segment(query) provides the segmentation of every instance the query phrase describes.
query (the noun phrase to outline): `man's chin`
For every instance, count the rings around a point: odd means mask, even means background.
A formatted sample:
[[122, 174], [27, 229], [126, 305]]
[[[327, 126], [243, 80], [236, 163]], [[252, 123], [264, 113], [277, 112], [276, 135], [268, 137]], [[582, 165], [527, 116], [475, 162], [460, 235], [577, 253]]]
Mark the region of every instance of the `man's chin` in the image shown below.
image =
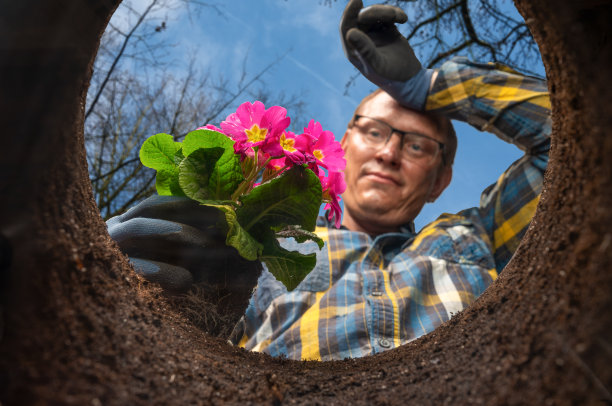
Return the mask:
[[397, 207], [391, 204], [374, 203], [368, 204], [361, 204], [361, 211], [364, 216], [366, 216], [374, 222], [387, 223], [391, 219], [395, 217], [395, 211]]
[[363, 197], [360, 203], [362, 210], [367, 212], [380, 214], [384, 214], [397, 209], [398, 205], [398, 201], [393, 199], [388, 196], [381, 196], [381, 194], [371, 195], [372, 196]]

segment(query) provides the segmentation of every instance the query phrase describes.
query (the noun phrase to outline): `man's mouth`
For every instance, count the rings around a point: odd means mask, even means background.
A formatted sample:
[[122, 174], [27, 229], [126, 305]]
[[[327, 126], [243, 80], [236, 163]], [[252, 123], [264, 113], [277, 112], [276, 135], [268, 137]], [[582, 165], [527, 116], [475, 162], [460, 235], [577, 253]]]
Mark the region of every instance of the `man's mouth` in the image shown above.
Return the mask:
[[371, 180], [380, 183], [386, 183], [395, 185], [399, 185], [400, 184], [398, 180], [394, 177], [390, 175], [380, 172], [369, 172], [364, 175]]

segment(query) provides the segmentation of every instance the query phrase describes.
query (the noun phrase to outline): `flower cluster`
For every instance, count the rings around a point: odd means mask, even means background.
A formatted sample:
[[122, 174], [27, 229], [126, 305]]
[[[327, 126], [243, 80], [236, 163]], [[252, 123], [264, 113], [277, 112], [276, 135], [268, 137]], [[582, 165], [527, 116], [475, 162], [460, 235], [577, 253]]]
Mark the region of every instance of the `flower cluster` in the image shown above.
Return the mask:
[[287, 129], [291, 121], [283, 107], [275, 106], [266, 109], [263, 103], [257, 101], [253, 103], [247, 102], [239, 106], [236, 112], [229, 115], [220, 125], [220, 129], [210, 124], [202, 127], [223, 133], [235, 142], [234, 147], [235, 152], [241, 155], [242, 167], [246, 180], [245, 185], [238, 190], [237, 194], [245, 193], [257, 185], [256, 181], [260, 179], [264, 182], [277, 176], [296, 165], [307, 167], [317, 174], [322, 184], [324, 209], [329, 211], [329, 220], [334, 219], [336, 227], [340, 226], [341, 212], [339, 200], [346, 187], [343, 173], [346, 163], [340, 143], [335, 140], [332, 132], [323, 130], [321, 124], [312, 119], [301, 134], [295, 134]]

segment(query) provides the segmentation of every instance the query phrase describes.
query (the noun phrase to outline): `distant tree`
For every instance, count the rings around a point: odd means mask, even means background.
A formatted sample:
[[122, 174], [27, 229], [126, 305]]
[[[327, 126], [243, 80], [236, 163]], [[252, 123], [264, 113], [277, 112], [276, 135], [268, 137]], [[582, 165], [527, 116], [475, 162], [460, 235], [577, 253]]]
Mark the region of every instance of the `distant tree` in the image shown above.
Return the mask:
[[[430, 68], [439, 65], [453, 56], [459, 55], [468, 56], [474, 61], [485, 62], [500, 62], [528, 74], [537, 76], [535, 66], [541, 65], [541, 57], [537, 46], [523, 18], [512, 17], [508, 11], [515, 9], [512, 0], [387, 0], [380, 3], [395, 5], [403, 9], [408, 15], [408, 22], [399, 26], [400, 32], [406, 36], [423, 65]], [[347, 85], [347, 89], [358, 75], [357, 73]], [[326, 5], [337, 0], [325, 0]]]
[[187, 9], [189, 15], [203, 11], [222, 13], [215, 5], [195, 0], [146, 0], [137, 10], [133, 2], [125, 0], [117, 11], [123, 18], [119, 21], [112, 20], [102, 38], [89, 90], [85, 116], [85, 139], [90, 177], [95, 198], [103, 218], [107, 219], [123, 212], [155, 191], [155, 172], [142, 166], [138, 156], [140, 147], [146, 138], [153, 134], [163, 132], [171, 134], [178, 140], [194, 129], [208, 123], [219, 123], [236, 103], [254, 98], [267, 102], [271, 100], [299, 113], [304, 107], [297, 97], [281, 93], [273, 94], [264, 87], [263, 77], [282, 57], [272, 61], [258, 72], [248, 72], [247, 67], [248, 54], [244, 56], [242, 70], [239, 77], [218, 77], [213, 80], [207, 72], [202, 72], [193, 61], [176, 61], [171, 58], [174, 45], [165, 33], [172, 20], [173, 13]]

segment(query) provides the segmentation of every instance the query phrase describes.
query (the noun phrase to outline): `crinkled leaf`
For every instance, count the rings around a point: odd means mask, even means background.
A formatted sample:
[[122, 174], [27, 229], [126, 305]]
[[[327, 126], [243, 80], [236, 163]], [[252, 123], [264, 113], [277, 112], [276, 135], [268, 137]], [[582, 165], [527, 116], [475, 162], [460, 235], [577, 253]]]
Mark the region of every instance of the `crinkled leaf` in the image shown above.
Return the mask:
[[156, 189], [158, 194], [162, 196], [185, 196], [185, 194], [181, 188], [179, 184], [178, 173], [178, 169], [171, 170], [158, 170], [156, 176]]
[[320, 180], [311, 170], [296, 166], [278, 177], [255, 188], [251, 192], [240, 199], [242, 204], [236, 211], [240, 223], [248, 231], [257, 238], [266, 234], [272, 228], [277, 230], [292, 225], [301, 225], [305, 231], [314, 231], [321, 200], [322, 190]]
[[174, 141], [172, 135], [161, 133], [149, 137], [143, 144], [140, 150], [139, 155], [140, 159], [144, 166], [158, 170], [171, 170], [176, 168], [175, 155], [181, 148], [181, 144]]
[[264, 246], [256, 240], [245, 230], [241, 226], [238, 222], [236, 217], [236, 213], [232, 205], [216, 204], [209, 202], [204, 205], [215, 207], [224, 212], [227, 223], [228, 230], [227, 233], [226, 244], [235, 248], [244, 259], [251, 260], [255, 260], [260, 258]]
[[215, 197], [211, 192], [209, 185], [210, 181], [210, 176], [216, 166], [217, 162], [224, 152], [223, 148], [202, 148], [192, 152], [186, 157], [182, 161], [179, 166], [178, 175], [178, 180], [181, 188], [186, 196], [199, 202], [206, 200], [214, 199]]
[[263, 252], [260, 259], [265, 262], [268, 269], [275, 277], [286, 286], [289, 291], [293, 290], [308, 274], [314, 267], [316, 263], [316, 253], [305, 255], [295, 251], [289, 251], [281, 247], [277, 239], [273, 236], [265, 239]]
[[324, 242], [319, 236], [312, 232], [303, 229], [298, 225], [292, 225], [294, 226], [289, 226], [276, 232], [276, 236], [282, 238], [294, 238], [297, 242], [301, 243], [310, 240], [316, 242], [320, 250], [324, 246]]
[[[178, 169], [178, 167], [182, 161], [185, 157], [183, 153], [182, 148], [181, 148], [175, 153], [174, 158], [175, 165]], [[181, 143], [176, 143], [178, 144], [181, 145]]]
[[233, 155], [235, 150], [233, 149], [234, 141], [225, 135], [215, 131], [203, 129], [193, 131], [187, 134], [182, 144], [183, 153], [186, 157], [196, 150], [203, 148], [210, 148], [219, 147], [229, 151]]
[[240, 184], [244, 179], [243, 173], [240, 164], [240, 157], [234, 151], [234, 141], [223, 134], [210, 130], [198, 130], [188, 133], [183, 143], [182, 149], [184, 156], [189, 156], [199, 149], [218, 148], [222, 148], [223, 152], [213, 168], [209, 173], [208, 185], [210, 198], [221, 200], [229, 199]]
[[209, 183], [209, 188], [213, 197], [220, 200], [229, 199], [240, 184], [245, 180], [240, 165], [240, 157], [232, 152], [231, 156], [224, 153], [219, 159], [210, 176]]

